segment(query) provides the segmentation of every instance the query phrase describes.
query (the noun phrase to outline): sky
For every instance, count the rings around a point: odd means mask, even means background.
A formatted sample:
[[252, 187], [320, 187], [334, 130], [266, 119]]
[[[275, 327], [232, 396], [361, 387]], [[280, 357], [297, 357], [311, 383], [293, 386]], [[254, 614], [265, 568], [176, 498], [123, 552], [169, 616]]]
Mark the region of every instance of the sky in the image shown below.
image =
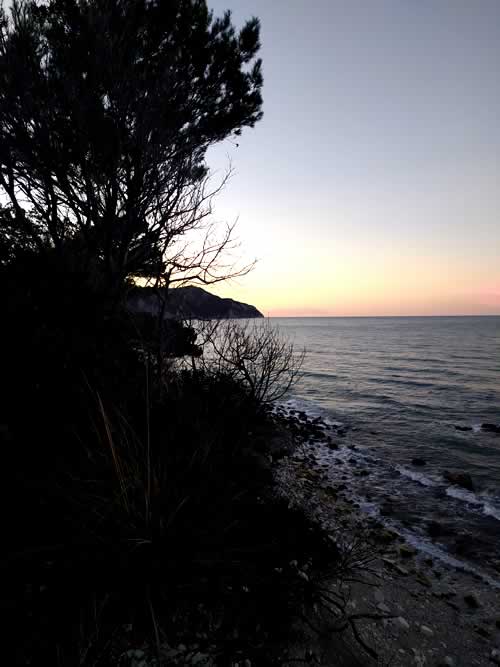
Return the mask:
[[260, 17], [264, 82], [264, 118], [252, 129], [246, 129], [237, 143], [227, 140], [209, 152], [209, 163], [217, 178], [231, 160], [234, 175], [214, 205], [218, 221], [236, 221], [242, 262], [257, 258], [256, 268], [248, 275], [217, 287], [214, 292], [256, 305], [267, 316], [337, 316], [500, 314], [500, 1], [487, 0], [207, 0], [217, 16], [229, 8], [238, 27], [251, 16]]

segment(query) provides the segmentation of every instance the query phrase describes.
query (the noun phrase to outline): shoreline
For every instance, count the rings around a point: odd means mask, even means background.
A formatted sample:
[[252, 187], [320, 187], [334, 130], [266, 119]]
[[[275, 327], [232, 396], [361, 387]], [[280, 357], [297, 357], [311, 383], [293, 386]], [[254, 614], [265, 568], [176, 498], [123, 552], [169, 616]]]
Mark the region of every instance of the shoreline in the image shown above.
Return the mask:
[[[344, 663], [328, 662], [336, 658], [336, 646], [325, 647], [312, 639], [315, 654], [322, 658], [321, 664], [386, 665], [393, 667], [439, 665], [460, 667], [500, 665], [500, 596], [497, 582], [483, 573], [468, 572], [457, 559], [439, 559], [431, 556], [411, 541], [368, 514], [350, 494], [346, 482], [341, 479], [335, 480], [325, 474], [325, 467], [308, 449], [308, 443], [322, 441], [335, 447], [335, 431], [319, 419], [304, 418], [304, 412], [289, 413], [281, 407], [281, 415], [296, 423], [302, 421], [303, 426], [292, 427], [299, 443], [295, 453], [281, 460], [276, 467], [276, 478], [280, 492], [292, 504], [300, 507], [329, 534], [346, 542], [361, 536], [373, 557], [365, 583], [354, 582], [350, 587], [349, 608], [359, 614], [391, 616], [360, 623], [360, 629], [368, 645], [376, 651], [378, 658], [369, 657], [349, 631], [345, 638], [357, 656]], [[323, 429], [322, 439], [318, 427]]]

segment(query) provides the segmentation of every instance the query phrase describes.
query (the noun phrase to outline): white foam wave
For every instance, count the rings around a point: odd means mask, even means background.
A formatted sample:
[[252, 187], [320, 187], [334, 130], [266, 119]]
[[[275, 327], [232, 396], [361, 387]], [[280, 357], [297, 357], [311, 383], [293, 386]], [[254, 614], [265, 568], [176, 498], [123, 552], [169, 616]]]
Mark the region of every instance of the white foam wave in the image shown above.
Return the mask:
[[500, 521], [500, 510], [489, 503], [479, 496], [472, 492], [459, 488], [451, 486], [446, 489], [446, 493], [448, 496], [467, 503], [480, 507], [485, 515]]
[[495, 588], [500, 589], [500, 581], [482, 570], [467, 562], [461, 560], [453, 556], [448, 552], [426, 539], [387, 520], [382, 523], [394, 530], [402, 536], [411, 545], [419, 551], [439, 560], [451, 566], [473, 574], [480, 577], [484, 581], [485, 581]]
[[483, 508], [483, 512], [486, 516], [490, 516], [499, 521], [500, 521], [500, 509], [494, 507], [487, 503], [484, 503]]
[[421, 473], [406, 468], [398, 465], [394, 467], [401, 474], [406, 477], [424, 486], [431, 487], [437, 486], [437, 482]]

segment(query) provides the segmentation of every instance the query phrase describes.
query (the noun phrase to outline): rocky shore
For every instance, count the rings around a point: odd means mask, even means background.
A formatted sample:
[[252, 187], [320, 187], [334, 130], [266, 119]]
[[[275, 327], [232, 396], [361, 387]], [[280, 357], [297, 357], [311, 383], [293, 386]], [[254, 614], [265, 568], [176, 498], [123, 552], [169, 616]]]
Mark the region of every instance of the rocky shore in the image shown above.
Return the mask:
[[[276, 464], [276, 478], [280, 491], [293, 504], [299, 505], [335, 539], [346, 546], [362, 541], [369, 559], [364, 561], [356, 578], [348, 584], [348, 608], [360, 617], [367, 617], [358, 623], [363, 640], [378, 656], [369, 656], [349, 630], [341, 640], [351, 648], [341, 657], [338, 636], [329, 641], [305, 634], [311, 662], [329, 665], [390, 665], [394, 667], [404, 667], [408, 665], [462, 667], [500, 665], [500, 589], [493, 578], [484, 578], [421, 552], [396, 532], [388, 528], [376, 517], [366, 514], [353, 496], [344, 471], [340, 472], [336, 480], [325, 473], [325, 464], [314, 455], [314, 444], [319, 443], [334, 450], [342, 450], [345, 432], [342, 427], [328, 425], [319, 418], [310, 418], [305, 412], [281, 407], [277, 409], [278, 417], [286, 423], [298, 445], [294, 452]], [[344, 456], [342, 468], [349, 465], [349, 459]], [[331, 581], [332, 589], [339, 585], [339, 581]]]

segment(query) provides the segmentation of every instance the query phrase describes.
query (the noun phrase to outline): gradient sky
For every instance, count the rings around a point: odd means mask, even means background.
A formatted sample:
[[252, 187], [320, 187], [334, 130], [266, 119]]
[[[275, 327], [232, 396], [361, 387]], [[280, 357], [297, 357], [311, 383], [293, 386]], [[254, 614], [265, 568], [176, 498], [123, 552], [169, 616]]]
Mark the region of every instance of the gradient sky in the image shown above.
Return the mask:
[[261, 19], [264, 78], [264, 119], [240, 138], [238, 147], [228, 140], [210, 152], [210, 165], [218, 172], [231, 160], [236, 174], [215, 204], [218, 219], [232, 221], [237, 217], [242, 259], [259, 258], [253, 273], [213, 291], [257, 305], [266, 315], [377, 315], [500, 314], [500, 0], [207, 0], [217, 15], [230, 8], [237, 26], [254, 14]]

